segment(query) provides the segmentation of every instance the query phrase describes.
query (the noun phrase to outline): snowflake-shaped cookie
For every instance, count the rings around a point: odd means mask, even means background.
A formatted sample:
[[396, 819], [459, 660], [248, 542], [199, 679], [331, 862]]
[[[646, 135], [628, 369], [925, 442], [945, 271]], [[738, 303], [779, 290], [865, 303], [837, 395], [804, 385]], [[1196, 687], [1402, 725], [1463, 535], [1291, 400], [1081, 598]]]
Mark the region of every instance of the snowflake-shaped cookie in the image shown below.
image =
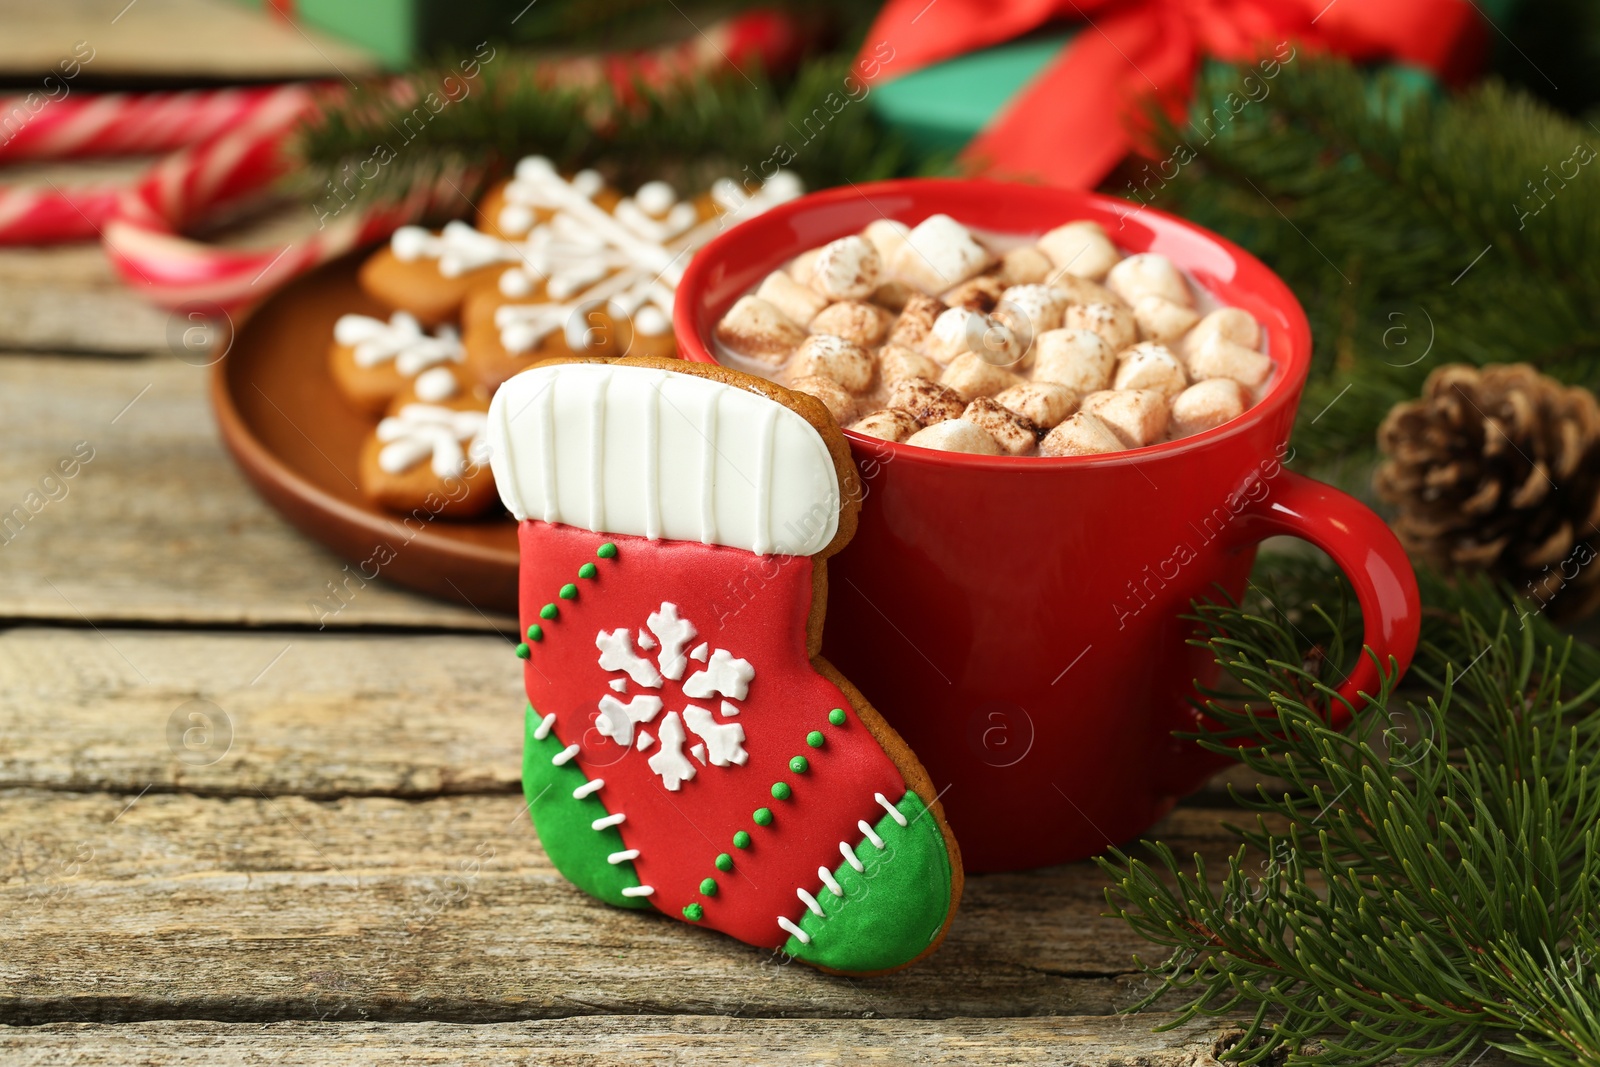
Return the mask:
[[[696, 775], [696, 765], [683, 752], [689, 733], [700, 739], [688, 751], [699, 763], [722, 767], [747, 763], [743, 725], [719, 720], [711, 709], [689, 701], [717, 702], [721, 716], [736, 717], [741, 709], [733, 702], [745, 700], [756, 672], [750, 663], [702, 642], [685, 652], [698, 635], [693, 623], [680, 617], [675, 604], [666, 601], [646, 618], [646, 629], [601, 630], [596, 637], [600, 667], [617, 675], [608, 684], [612, 691], [599, 699], [595, 728], [613, 743], [642, 752], [659, 743], [659, 749], [648, 758], [648, 766], [672, 792]], [[654, 723], [667, 703], [669, 681], [682, 696], [681, 706], [667, 711], [654, 736], [643, 725]], [[649, 692], [629, 694], [629, 682]], [[684, 678], [692, 662], [705, 665]], [[654, 662], [640, 653], [655, 653]]]

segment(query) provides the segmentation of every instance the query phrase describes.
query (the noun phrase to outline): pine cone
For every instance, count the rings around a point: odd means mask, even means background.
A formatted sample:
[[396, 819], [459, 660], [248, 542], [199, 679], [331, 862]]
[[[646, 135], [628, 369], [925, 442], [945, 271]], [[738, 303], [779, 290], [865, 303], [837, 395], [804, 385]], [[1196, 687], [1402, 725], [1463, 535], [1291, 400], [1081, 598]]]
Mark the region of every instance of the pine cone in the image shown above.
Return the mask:
[[1386, 458], [1374, 474], [1377, 495], [1400, 508], [1394, 527], [1408, 551], [1442, 572], [1484, 571], [1511, 584], [1557, 618], [1572, 620], [1600, 606], [1600, 565], [1595, 565], [1600, 536], [1600, 405], [1587, 389], [1565, 386], [1524, 364], [1477, 367], [1457, 364], [1440, 367], [1428, 376], [1419, 399], [1395, 405], [1379, 428], [1378, 443]]

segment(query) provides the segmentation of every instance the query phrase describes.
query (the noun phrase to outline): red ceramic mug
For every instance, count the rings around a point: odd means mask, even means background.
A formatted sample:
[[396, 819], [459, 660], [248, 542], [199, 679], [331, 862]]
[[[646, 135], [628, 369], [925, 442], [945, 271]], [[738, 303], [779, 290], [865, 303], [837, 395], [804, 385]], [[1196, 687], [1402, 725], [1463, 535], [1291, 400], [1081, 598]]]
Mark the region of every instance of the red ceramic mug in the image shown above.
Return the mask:
[[[1397, 539], [1377, 516], [1350, 496], [1283, 468], [1291, 426], [1308, 370], [1311, 334], [1303, 311], [1285, 284], [1254, 257], [1214, 234], [1167, 214], [1090, 193], [983, 181], [903, 180], [824, 191], [777, 207], [720, 235], [696, 255], [676, 292], [675, 333], [685, 358], [713, 362], [712, 329], [733, 302], [794, 255], [887, 218], [913, 224], [940, 212], [985, 232], [1032, 236], [1074, 219], [1096, 219], [1125, 251], [1157, 251], [1177, 263], [1223, 304], [1241, 307], [1260, 320], [1276, 370], [1259, 404], [1228, 424], [1185, 439], [1106, 456], [1019, 459], [938, 452], [847, 433], [866, 488], [857, 535], [831, 562], [824, 653], [892, 723], [932, 773], [970, 871], [1016, 869], [1082, 858], [1139, 835], [1217, 769], [1217, 759], [1171, 733], [1195, 728], [1194, 684], [1216, 675], [1209, 655], [1186, 644], [1193, 627], [1181, 619], [1194, 598], [1242, 592], [1260, 539], [1281, 533], [1300, 537], [1322, 548], [1344, 569], [1359, 596], [1368, 647], [1407, 666], [1419, 635], [1416, 581]], [[1338, 689], [1346, 697], [1377, 690], [1377, 671], [1365, 656]]]

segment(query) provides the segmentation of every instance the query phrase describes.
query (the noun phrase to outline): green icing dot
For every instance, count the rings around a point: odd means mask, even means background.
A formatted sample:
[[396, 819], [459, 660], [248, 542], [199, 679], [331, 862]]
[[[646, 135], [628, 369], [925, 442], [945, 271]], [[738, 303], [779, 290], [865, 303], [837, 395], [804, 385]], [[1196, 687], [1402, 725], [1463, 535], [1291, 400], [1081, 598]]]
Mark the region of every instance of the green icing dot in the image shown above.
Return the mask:
[[807, 773], [809, 766], [809, 761], [803, 756], [796, 755], [789, 762], [789, 766], [792, 772], [799, 774]]
[[807, 744], [814, 748], [819, 748], [823, 746], [825, 742], [825, 736], [819, 731], [813, 731], [807, 734], [806, 740]]
[[518, 657], [522, 659], [528, 659], [531, 653], [530, 646], [526, 643], [519, 643], [516, 647], [515, 652]]
[[561, 599], [574, 600], [578, 597], [578, 589], [576, 585], [570, 583], [563, 586], [560, 590], [558, 594]]
[[773, 812], [768, 808], [763, 807], [756, 810], [753, 814], [752, 818], [757, 825], [764, 826], [770, 825], [773, 820]]
[[583, 579], [592, 579], [596, 577], [597, 569], [594, 563], [587, 562], [579, 568], [578, 576]]
[[547, 603], [540, 611], [540, 617], [546, 620], [555, 620], [559, 615], [559, 609], [557, 605], [553, 603]]
[[720, 871], [727, 872], [732, 870], [733, 866], [733, 861], [732, 856], [726, 853], [722, 853], [716, 857], [714, 864]]
[[771, 793], [774, 798], [780, 800], [788, 800], [792, 794], [791, 787], [785, 782], [777, 782], [771, 788]]
[[841, 726], [845, 724], [846, 720], [846, 714], [842, 708], [834, 708], [828, 714], [828, 719], [830, 723], [836, 726]]
[[597, 549], [596, 554], [599, 558], [608, 559], [616, 557], [618, 550], [614, 543], [607, 542], [603, 544]]
[[543, 633], [542, 627], [537, 624], [533, 624], [528, 627], [526, 635], [529, 641], [534, 642], [542, 641]]
[[705, 878], [699, 886], [701, 894], [710, 897], [716, 895], [718, 890], [718, 883], [712, 878]]
[[751, 837], [747, 832], [742, 830], [735, 833], [733, 837], [733, 843], [735, 847], [742, 849], [749, 849], [751, 842]]
[[704, 910], [701, 904], [696, 902], [688, 905], [684, 908], [682, 913], [687, 920], [694, 922], [698, 922], [703, 918]]

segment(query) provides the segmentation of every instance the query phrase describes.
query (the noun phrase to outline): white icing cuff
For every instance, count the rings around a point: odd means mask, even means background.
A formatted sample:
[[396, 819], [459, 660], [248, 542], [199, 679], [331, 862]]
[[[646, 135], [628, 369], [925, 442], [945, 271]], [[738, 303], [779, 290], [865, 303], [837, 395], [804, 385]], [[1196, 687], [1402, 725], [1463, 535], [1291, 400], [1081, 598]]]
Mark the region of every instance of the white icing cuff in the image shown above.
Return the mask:
[[489, 441], [495, 482], [507, 509], [519, 520], [534, 518], [603, 532], [732, 546], [761, 554], [812, 555], [826, 546], [837, 532], [841, 491], [832, 457], [822, 436], [798, 413], [765, 397], [713, 379], [640, 367], [605, 364], [560, 364], [530, 369], [510, 379], [496, 393], [489, 414]]

